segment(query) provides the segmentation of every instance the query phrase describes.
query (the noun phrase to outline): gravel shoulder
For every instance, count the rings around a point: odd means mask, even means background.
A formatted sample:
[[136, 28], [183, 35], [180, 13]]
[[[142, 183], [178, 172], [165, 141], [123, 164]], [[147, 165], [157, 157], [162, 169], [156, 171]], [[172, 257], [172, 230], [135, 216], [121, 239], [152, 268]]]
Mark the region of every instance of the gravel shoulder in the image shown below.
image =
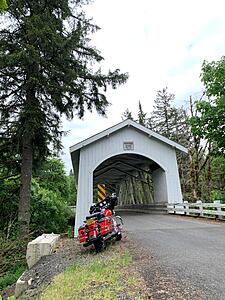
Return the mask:
[[174, 299], [178, 300], [185, 299], [206, 299], [202, 293], [194, 288], [186, 282], [181, 280], [177, 281], [177, 276], [167, 272], [167, 271], [154, 256], [150, 254], [149, 249], [140, 246], [135, 240], [131, 234], [126, 232], [124, 238], [118, 243], [114, 243], [109, 246], [107, 253], [95, 254], [94, 249], [85, 249], [75, 240], [63, 239], [56, 252], [49, 256], [44, 257], [30, 270], [24, 274], [24, 278], [31, 281], [30, 285], [22, 299], [37, 299], [43, 289], [51, 283], [54, 277], [79, 260], [82, 264], [86, 264], [92, 260], [93, 256], [100, 255], [104, 256], [116, 251], [120, 254], [120, 249], [124, 248], [128, 250], [132, 258], [132, 263], [124, 272], [128, 274], [133, 274], [135, 278], [138, 278], [138, 285], [134, 286], [133, 294], [137, 295], [137, 298], [131, 298], [128, 296], [130, 291], [125, 295], [118, 297], [118, 299], [125, 300], [130, 300], [137, 299], [141, 300], [153, 299], [157, 300], [170, 299]]
[[[113, 253], [124, 253], [124, 251], [128, 251], [131, 257], [133, 257], [133, 253], [137, 253], [135, 245], [125, 233], [123, 239], [119, 242], [113, 242], [108, 245], [106, 250], [99, 254], [95, 253], [94, 249], [90, 248], [84, 248], [79, 244], [77, 240], [69, 239], [62, 239], [61, 243], [56, 251], [50, 255], [44, 257], [28, 271], [25, 272], [22, 278], [23, 279], [30, 282], [30, 285], [21, 298], [22, 300], [34, 299], [38, 299], [43, 289], [50, 284], [55, 276], [63, 272], [67, 268], [75, 263], [79, 263], [83, 265], [90, 263], [97, 254], [103, 260]], [[124, 285], [126, 285], [126, 277], [128, 278], [132, 274], [135, 279], [135, 283], [132, 288], [129, 284], [129, 290], [125, 293], [118, 295], [118, 299], [124, 300], [143, 299], [152, 299], [147, 293], [147, 287], [144, 279], [140, 274], [136, 266], [139, 260], [135, 259], [130, 265], [123, 270], [124, 280]], [[128, 296], [132, 294], [132, 297]]]

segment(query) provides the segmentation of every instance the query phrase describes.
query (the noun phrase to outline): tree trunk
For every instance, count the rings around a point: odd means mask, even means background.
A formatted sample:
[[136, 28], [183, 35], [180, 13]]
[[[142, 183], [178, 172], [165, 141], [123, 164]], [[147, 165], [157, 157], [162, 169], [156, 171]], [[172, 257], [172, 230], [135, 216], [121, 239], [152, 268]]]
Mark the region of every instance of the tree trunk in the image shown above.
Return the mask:
[[211, 199], [212, 185], [212, 177], [211, 162], [211, 156], [208, 160], [207, 176], [207, 179], [208, 191], [207, 199], [210, 203]]
[[20, 239], [24, 240], [28, 239], [29, 230], [30, 216], [30, 194], [31, 188], [32, 166], [33, 157], [32, 144], [32, 138], [26, 135], [23, 137], [22, 146], [22, 153], [21, 176], [20, 196], [19, 205], [18, 215], [19, 229], [19, 235]]
[[195, 163], [193, 157], [193, 155], [189, 149], [189, 160], [190, 166], [189, 168], [191, 181], [192, 187], [192, 194], [193, 198], [192, 200], [196, 201], [197, 199], [196, 182], [195, 166], [194, 163]]

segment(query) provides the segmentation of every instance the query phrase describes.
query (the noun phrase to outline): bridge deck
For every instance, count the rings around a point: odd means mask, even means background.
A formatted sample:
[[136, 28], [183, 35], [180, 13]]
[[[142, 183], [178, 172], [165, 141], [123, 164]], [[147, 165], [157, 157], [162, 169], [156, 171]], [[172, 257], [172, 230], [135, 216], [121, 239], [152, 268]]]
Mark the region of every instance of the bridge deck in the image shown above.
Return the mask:
[[[173, 276], [177, 281], [184, 281], [197, 290], [200, 290], [204, 295], [203, 299], [225, 299], [225, 223], [220, 224], [208, 221], [203, 221], [192, 218], [163, 215], [152, 215], [131, 213], [123, 215], [125, 227], [130, 233], [133, 238], [140, 245], [146, 248], [169, 276]], [[149, 260], [149, 275], [153, 267]]]

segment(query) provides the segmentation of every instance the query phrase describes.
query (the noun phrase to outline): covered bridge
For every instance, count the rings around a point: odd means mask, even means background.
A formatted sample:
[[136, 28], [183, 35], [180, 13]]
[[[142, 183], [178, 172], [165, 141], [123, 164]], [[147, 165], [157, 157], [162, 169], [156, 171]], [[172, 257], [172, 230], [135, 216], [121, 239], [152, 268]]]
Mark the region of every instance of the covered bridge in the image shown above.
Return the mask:
[[[182, 197], [176, 155], [176, 149], [187, 154], [187, 149], [179, 144], [170, 140], [167, 138], [129, 119], [126, 120], [107, 129], [71, 147], [70, 150], [74, 171], [77, 190], [77, 198], [75, 224], [75, 234], [88, 213], [89, 209], [93, 202], [93, 191], [98, 183], [105, 184], [107, 189], [119, 193], [122, 185], [127, 178], [130, 177], [144, 182], [143, 178], [139, 178], [140, 171], [151, 174], [153, 189], [153, 198], [151, 203], [155, 204], [164, 203], [182, 203]], [[120, 200], [120, 205], [127, 204], [121, 197]]]

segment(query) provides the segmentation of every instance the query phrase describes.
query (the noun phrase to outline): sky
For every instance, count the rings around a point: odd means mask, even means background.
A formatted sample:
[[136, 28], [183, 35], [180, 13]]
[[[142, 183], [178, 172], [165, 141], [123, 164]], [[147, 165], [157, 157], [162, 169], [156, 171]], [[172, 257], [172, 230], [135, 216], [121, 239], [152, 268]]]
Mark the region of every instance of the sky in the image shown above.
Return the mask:
[[94, 112], [91, 114], [87, 112], [82, 120], [75, 117], [72, 121], [63, 120], [63, 129], [68, 132], [62, 141], [64, 148], [62, 158], [68, 172], [72, 168], [69, 147], [121, 121], [121, 116], [128, 107], [136, 118], [140, 100], [144, 111], [149, 115], [153, 109], [154, 101], [158, 90], [167, 87], [169, 92], [175, 94], [175, 102], [177, 106], [185, 105], [190, 95], [196, 98], [201, 95], [203, 88], [200, 78], [201, 68], [203, 61], [219, 60], [225, 53], [225, 0], [219, 0], [168, 0], [96, 0], [92, 3], [83, 7], [88, 17], [93, 19], [94, 24], [98, 25], [101, 29], [91, 37], [91, 43], [100, 51], [105, 60], [101, 64], [102, 70], [106, 71], [118, 68], [123, 72], [129, 72], [129, 78], [126, 84], [114, 90], [108, 89], [106, 96], [111, 105], [107, 108], [107, 118], [103, 118]]

